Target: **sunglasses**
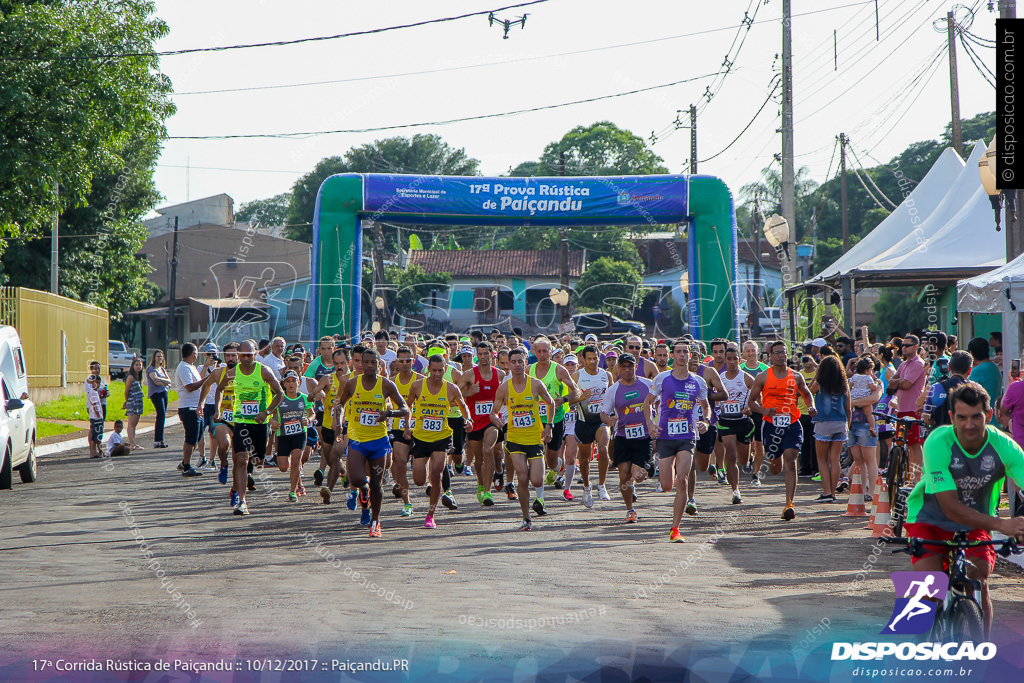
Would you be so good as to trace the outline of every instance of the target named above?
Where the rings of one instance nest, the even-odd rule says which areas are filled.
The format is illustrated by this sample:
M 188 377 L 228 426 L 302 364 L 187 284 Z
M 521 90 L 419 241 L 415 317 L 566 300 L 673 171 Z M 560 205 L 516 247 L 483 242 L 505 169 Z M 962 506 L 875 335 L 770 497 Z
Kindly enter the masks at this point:
M 907 348 L 916 346 L 916 344 L 912 343 L 904 343 L 903 345 L 902 343 L 902 348 Z
M 641 348 L 641 346 L 631 345 L 630 345 L 625 348 L 636 350 L 642 349 Z

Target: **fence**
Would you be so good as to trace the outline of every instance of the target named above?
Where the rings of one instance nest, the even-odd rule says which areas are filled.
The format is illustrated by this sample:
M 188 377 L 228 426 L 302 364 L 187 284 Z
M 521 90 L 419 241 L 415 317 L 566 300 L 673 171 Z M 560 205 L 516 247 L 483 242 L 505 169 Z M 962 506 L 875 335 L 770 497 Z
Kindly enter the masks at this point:
M 20 287 L 0 287 L 0 324 L 13 326 L 17 329 L 21 338 L 30 387 L 34 389 L 46 387 L 61 387 L 71 383 L 83 383 L 88 373 L 88 362 L 98 360 L 106 368 L 109 355 L 109 319 L 108 310 L 49 293 Z

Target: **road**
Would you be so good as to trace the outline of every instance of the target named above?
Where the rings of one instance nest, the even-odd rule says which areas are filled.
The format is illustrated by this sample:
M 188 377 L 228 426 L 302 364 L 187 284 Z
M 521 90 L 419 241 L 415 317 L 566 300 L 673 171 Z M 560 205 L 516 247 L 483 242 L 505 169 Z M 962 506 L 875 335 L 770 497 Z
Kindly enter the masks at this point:
M 344 653 L 407 659 L 417 668 L 458 678 L 490 670 L 525 677 L 582 659 L 596 666 L 622 661 L 694 662 L 700 651 L 732 661 L 749 657 L 798 662 L 831 641 L 875 639 L 894 605 L 889 571 L 910 569 L 907 556 L 873 551 L 863 518 L 842 517 L 844 506 L 809 503 L 818 491 L 810 480 L 799 480 L 797 518 L 788 524 L 779 519 L 784 497 L 781 477 L 770 477 L 762 489 L 744 488 L 745 503 L 731 506 L 727 489 L 701 475 L 696 492 L 701 514 L 683 521 L 686 544 L 668 543 L 672 494 L 655 494 L 652 482 L 641 486 L 637 525 L 625 525 L 622 501 L 597 502 L 592 510 L 548 496 L 550 513 L 528 533 L 518 533 L 519 504 L 503 499 L 488 510 L 475 504 L 475 479 L 458 477 L 454 488 L 461 507 L 453 512 L 439 508 L 436 531 L 422 529 L 426 501 L 420 490 L 414 494 L 415 518 L 400 519 L 400 503 L 385 492 L 382 540 L 371 539 L 343 503 L 324 506 L 316 494 L 289 504 L 285 474 L 265 471 L 246 518 L 231 515 L 227 491 L 212 474 L 185 480 L 176 469 L 177 453 L 170 449 L 122 457 L 104 464 L 77 450 L 39 462 L 39 482 L 2 492 L 5 523 L 0 535 L 4 572 L 0 638 L 5 663 L 28 661 L 47 653 L 144 658 L 187 656 L 203 660 L 276 656 L 322 658 Z M 998 627 L 1018 640 L 1024 631 L 1022 571 L 1001 561 L 992 584 Z M 174 427 L 167 441 L 181 443 L 181 427 Z

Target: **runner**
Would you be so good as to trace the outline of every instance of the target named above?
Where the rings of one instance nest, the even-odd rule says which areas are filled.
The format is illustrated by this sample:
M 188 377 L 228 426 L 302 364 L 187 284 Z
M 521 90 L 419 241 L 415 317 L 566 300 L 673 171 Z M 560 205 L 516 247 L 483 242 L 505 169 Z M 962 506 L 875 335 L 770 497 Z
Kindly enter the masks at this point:
M 402 517 L 408 517 L 414 513 L 409 494 L 408 469 L 411 442 L 404 437 L 408 421 L 407 417 L 394 418 L 391 428 L 391 435 L 393 454 L 392 473 L 395 483 L 392 493 L 403 501 Z M 393 381 L 404 400 L 409 404 L 409 393 L 413 383 L 424 378 L 422 374 L 412 371 L 415 353 L 405 345 L 398 349 L 396 364 L 397 371 L 393 376 Z
M 267 418 L 277 408 L 283 397 L 280 386 L 272 371 L 255 360 L 255 347 L 250 341 L 240 343 L 238 354 L 239 360 L 230 379 L 226 372 L 218 383 L 219 391 L 223 392 L 225 385 L 230 381 L 233 386 L 232 416 L 234 420 L 233 429 L 233 477 L 234 489 L 238 494 L 238 502 L 232 507 L 235 515 L 249 515 L 246 499 L 246 490 L 254 490 L 255 486 L 250 474 L 252 462 L 257 461 L 262 464 L 267 443 Z M 272 397 L 268 405 L 266 401 L 267 389 Z
M 579 399 L 571 402 L 564 419 L 564 428 L 565 434 L 563 445 L 564 476 L 560 475 L 554 482 L 563 489 L 563 498 L 568 501 L 573 501 L 574 497 L 570 490 L 576 471 L 577 456 L 579 451 L 579 445 L 575 435 L 575 427 L 579 414 Z M 577 356 L 571 354 L 566 356 L 562 364 L 576 382 L 575 376 L 578 370 L 579 364 Z M 590 458 L 590 449 L 586 449 L 586 457 Z M 563 394 L 568 390 L 563 385 Z
M 362 351 L 362 375 L 348 379 L 337 401 L 347 412 L 350 418 L 349 426 L 348 467 L 351 482 L 356 482 L 359 488 L 358 497 L 362 509 L 361 524 L 370 526 L 369 537 L 380 538 L 382 534 L 379 517 L 383 499 L 382 483 L 392 449 L 388 433 L 388 417 L 408 417 L 409 413 L 406 403 L 393 382 L 379 374 L 380 366 L 377 351 L 371 347 Z M 388 410 L 388 401 L 397 409 Z
M 725 371 L 725 355 L 728 341 L 721 337 L 713 339 L 710 343 L 710 353 L 713 360 L 706 365 L 715 369 L 720 378 Z M 725 468 L 725 450 L 723 442 L 717 434 L 713 445 L 715 460 L 715 475 L 719 483 L 724 485 L 728 483 L 728 479 Z M 711 419 L 713 424 L 717 428 L 720 411 L 716 407 L 715 414 Z
M 753 459 L 747 461 L 744 471 L 752 475 L 751 485 L 755 487 L 761 487 L 761 469 L 764 458 L 764 450 L 761 435 L 760 425 L 763 420 L 763 414 L 752 410 L 750 417 L 755 426 L 753 438 Z M 743 345 L 743 354 L 744 362 L 740 365 L 741 369 L 753 379 L 763 372 L 768 369 L 768 365 L 758 361 L 759 349 L 757 342 L 748 339 Z
M 519 530 L 528 531 L 532 529 L 532 522 L 530 518 L 529 487 L 531 483 L 538 488 L 543 484 L 544 468 L 542 447 L 551 439 L 552 425 L 542 423 L 540 417 L 540 405 L 545 405 L 549 414 L 554 414 L 554 402 L 543 382 L 526 374 L 527 356 L 524 349 L 518 348 L 509 351 L 510 378 L 497 389 L 490 419 L 497 426 L 501 425 L 501 409 L 506 407 L 509 415 L 508 421 L 506 449 L 518 479 L 518 496 L 523 517 Z M 542 505 L 533 509 L 540 515 L 547 514 Z
M 658 374 L 669 371 L 671 369 L 669 363 L 671 351 L 668 344 L 663 342 L 656 344 L 654 352 L 654 361 L 656 368 Z
M 634 485 L 643 481 L 654 469 L 652 443 L 650 427 L 654 425 L 649 398 L 651 394 L 651 381 L 635 374 L 636 358 L 630 353 L 625 353 L 618 357 L 619 380 L 612 384 L 604 395 L 601 417 L 605 424 L 615 429 L 615 438 L 612 463 L 619 471 L 620 489 L 627 511 L 625 523 L 636 523 L 638 518 L 634 508 Z
M 563 444 L 564 436 L 566 403 L 577 400 L 580 392 L 568 371 L 563 367 L 551 361 L 552 349 L 550 341 L 545 336 L 537 336 L 532 349 L 538 361 L 530 366 L 528 375 L 541 380 L 554 401 L 553 420 L 546 411 L 546 406 L 541 408 L 540 417 L 542 424 L 551 425 L 551 438 L 546 444 L 546 466 L 548 470 L 547 478 L 537 489 L 537 497 L 533 506 L 538 515 L 546 514 L 544 498 L 544 483 L 553 484 L 561 469 L 559 454 Z M 568 388 L 567 395 L 563 391 L 563 386 Z
M 209 375 L 201 389 L 200 399 L 201 405 L 209 393 L 215 397 L 216 413 L 214 419 L 214 436 L 216 449 L 220 464 L 218 478 L 219 484 L 226 485 L 228 478 L 228 456 L 231 446 L 233 431 L 234 373 L 238 360 L 238 343 L 230 342 L 223 347 L 225 365 L 220 370 Z M 237 492 L 232 488 L 230 494 L 232 509 L 237 502 Z
M 786 343 L 782 341 L 769 342 L 771 367 L 755 379 L 748 397 L 748 406 L 752 412 L 759 411 L 764 415 L 760 427 L 767 457 L 773 474 L 777 474 L 784 468 L 780 458 L 784 461 L 786 497 L 786 505 L 782 514 L 782 520 L 792 520 L 795 516 L 794 499 L 797 480 L 796 461 L 802 444 L 803 434 L 799 421 L 800 414 L 797 408 L 797 394 L 802 395 L 812 417 L 817 414 L 813 396 L 808 390 L 803 377 L 787 366 L 787 352 Z
M 663 491 L 668 492 L 675 486 L 672 527 L 670 533 L 670 542 L 685 542 L 678 528 L 685 506 L 694 505 L 690 514 L 696 514 L 696 507 L 689 495 L 689 476 L 693 469 L 693 453 L 698 435 L 707 431 L 708 423 L 697 418 L 698 407 L 702 407 L 704 412 L 710 414 L 710 407 L 707 400 L 708 389 L 705 381 L 698 375 L 689 371 L 690 345 L 686 340 L 677 340 L 672 346 L 673 362 L 671 371 L 659 374 L 655 379 L 645 407 L 649 410 L 654 403 L 658 405 L 658 421 L 650 420 L 649 427 L 657 439 L 657 450 L 660 484 Z
M 612 383 L 611 373 L 598 367 L 600 355 L 595 344 L 587 344 L 581 352 L 583 364 L 577 372 L 573 374 L 573 379 L 582 392 L 579 398 L 579 405 L 582 416 L 577 419 L 575 427 L 575 438 L 578 444 L 579 454 L 578 460 L 580 472 L 583 482 L 583 503 L 590 509 L 593 505 L 590 476 L 590 462 L 594 444 L 596 443 L 598 455 L 599 497 L 604 501 L 611 501 L 606 488 L 606 477 L 610 462 L 609 455 L 609 429 L 600 418 L 603 405 L 605 392 Z
M 642 341 L 640 337 L 635 335 L 626 337 L 624 352 L 633 355 L 637 363 L 635 370 L 635 376 L 642 377 L 652 380 L 657 375 L 658 371 L 656 364 L 652 361 L 641 357 Z M 608 369 L 611 373 L 613 381 L 619 380 L 619 367 L 615 359 L 607 359 L 607 365 Z
M 315 403 L 311 398 L 316 390 L 317 382 L 312 378 L 303 375 L 304 360 L 302 355 L 294 354 L 286 358 L 286 371 L 294 372 L 298 377 L 297 391 L 301 395 L 309 398 L 314 411 L 314 417 L 309 419 L 305 431 L 305 438 L 300 459 L 300 467 L 299 471 L 300 479 L 298 483 L 297 496 L 305 495 L 306 490 L 301 480 L 302 468 L 310 459 L 314 448 L 318 446 L 318 434 L 315 428 Z
M 317 350 L 319 355 L 309 365 L 303 373 L 305 377 L 313 379 L 316 385 L 324 376 L 332 374 L 335 370 L 333 358 L 335 343 L 333 337 L 327 335 L 320 338 Z M 322 401 L 316 401 L 314 405 L 315 415 L 315 430 L 319 443 L 323 444 L 321 431 L 324 420 L 324 407 Z
M 429 507 L 423 528 L 433 529 L 437 527 L 434 517 L 438 499 L 449 509 L 457 509 L 448 489 L 441 495 L 447 453 L 453 447 L 452 428 L 447 418 L 453 404 L 469 412 L 458 387 L 444 379 L 447 365 L 443 352 L 429 356 L 428 377 L 413 382 L 409 394 L 409 401 L 413 406 L 413 424 L 405 427 L 404 438 L 412 441 L 413 472 L 415 485 L 422 486 L 426 481 L 429 467 Z
M 475 466 L 478 483 L 478 502 L 488 507 L 494 504 L 490 489 L 492 483 L 495 479 L 493 450 L 497 440 L 499 430 L 490 419 L 496 393 L 505 376 L 503 372 L 492 365 L 493 355 L 493 346 L 490 342 L 482 340 L 475 346 L 479 365 L 464 373 L 458 385 L 470 410 L 472 428 L 468 435 L 468 451 L 471 459 Z
M 345 468 L 341 457 L 347 445 L 340 436 L 341 424 L 340 413 L 335 400 L 344 384 L 350 379 L 349 366 L 349 355 L 347 349 L 336 349 L 333 353 L 334 373 L 322 377 L 315 388 L 312 398 L 321 400 L 325 408 L 324 421 L 321 431 L 321 459 L 320 466 L 314 473 L 314 484 L 321 487 L 320 492 L 324 504 L 330 504 L 334 488 L 339 476 L 345 474 Z M 347 477 L 343 482 L 343 487 L 348 487 Z M 327 470 L 323 470 L 326 462 Z
M 725 451 L 725 468 L 728 482 L 732 490 L 732 504 L 742 504 L 742 499 L 739 489 L 739 462 L 747 462 L 748 449 L 756 426 L 749 416 L 750 410 L 747 405 L 747 399 L 754 380 L 739 368 L 739 351 L 735 344 L 731 343 L 726 347 L 724 373 L 720 376 L 728 395 L 727 400 L 718 403 L 718 437 Z
M 201 397 L 199 403 L 202 413 L 202 427 L 200 437 L 200 446 L 202 442 L 202 432 L 209 432 L 209 444 L 208 457 L 201 453 L 200 469 L 214 469 L 214 454 L 217 450 L 217 444 L 215 436 L 215 423 L 218 405 L 215 401 L 216 397 L 215 392 L 205 392 L 205 398 Z M 215 344 L 208 342 L 203 347 L 205 361 L 200 370 L 200 376 L 205 380 L 212 375 L 220 375 L 219 371 L 225 367 L 218 357 L 218 349 Z M 205 467 L 209 462 L 209 468 Z M 203 387 L 207 386 L 205 381 Z
M 290 471 L 290 483 L 289 502 L 297 502 L 298 491 L 301 484 L 301 459 L 306 446 L 307 436 L 306 429 L 311 425 L 314 418 L 312 403 L 307 396 L 299 392 L 299 386 L 306 378 L 301 377 L 296 370 L 287 369 L 282 379 L 284 396 L 271 417 L 271 428 L 277 432 L 279 448 L 278 466 L 281 472 Z M 301 360 L 294 364 L 301 366 Z
M 703 352 L 696 354 L 690 353 L 688 371 L 703 378 L 708 388 L 709 415 L 705 415 L 702 408 L 698 406 L 696 412 L 697 421 L 708 419 L 708 428 L 697 436 L 695 459 L 688 478 L 687 487 L 688 499 L 686 507 L 687 514 L 696 515 L 697 511 L 695 496 L 697 471 L 705 471 L 721 484 L 728 484 L 724 471 L 719 475 L 717 468 L 711 459 L 717 440 L 717 418 L 716 401 L 728 399 L 728 395 L 717 372 L 713 367 L 701 363 Z M 691 349 L 700 347 L 700 342 L 692 342 Z

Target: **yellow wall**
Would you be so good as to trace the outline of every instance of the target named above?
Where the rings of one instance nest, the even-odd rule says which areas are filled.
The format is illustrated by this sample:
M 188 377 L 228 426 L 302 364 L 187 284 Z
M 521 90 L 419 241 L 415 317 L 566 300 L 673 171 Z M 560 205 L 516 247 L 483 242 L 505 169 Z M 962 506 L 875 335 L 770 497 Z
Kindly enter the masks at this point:
M 88 362 L 98 359 L 107 373 L 109 321 L 108 310 L 45 292 L 24 288 L 0 287 L 0 324 L 11 325 L 17 329 L 22 340 L 30 387 L 62 387 L 62 330 L 66 337 L 67 369 L 66 383 L 83 383 L 88 373 Z

